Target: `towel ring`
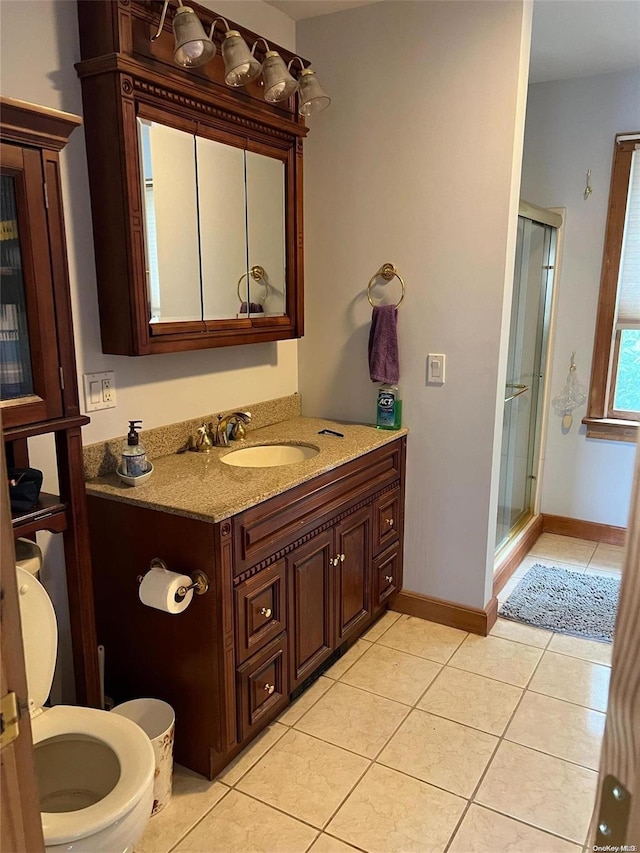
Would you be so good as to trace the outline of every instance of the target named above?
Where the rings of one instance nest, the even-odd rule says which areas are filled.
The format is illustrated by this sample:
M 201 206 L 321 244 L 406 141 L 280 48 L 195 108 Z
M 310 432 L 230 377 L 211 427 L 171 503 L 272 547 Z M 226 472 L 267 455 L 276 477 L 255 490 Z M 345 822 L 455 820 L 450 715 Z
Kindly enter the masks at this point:
M 371 278 L 368 284 L 367 291 L 367 297 L 369 302 L 372 307 L 377 307 L 371 297 L 371 289 L 377 278 L 381 277 L 390 282 L 394 277 L 398 279 L 401 285 L 402 291 L 401 296 L 395 307 L 397 308 L 402 302 L 405 296 L 406 289 L 404 280 L 397 271 L 394 265 L 390 263 L 385 263 Z
M 267 288 L 267 285 L 264 279 L 265 275 L 265 269 L 259 265 L 253 265 L 249 271 L 244 273 L 239 279 L 237 285 L 237 292 L 238 298 L 241 304 L 246 301 L 242 296 L 240 290 L 240 286 L 245 277 L 251 276 L 256 282 L 262 282 L 263 287 Z

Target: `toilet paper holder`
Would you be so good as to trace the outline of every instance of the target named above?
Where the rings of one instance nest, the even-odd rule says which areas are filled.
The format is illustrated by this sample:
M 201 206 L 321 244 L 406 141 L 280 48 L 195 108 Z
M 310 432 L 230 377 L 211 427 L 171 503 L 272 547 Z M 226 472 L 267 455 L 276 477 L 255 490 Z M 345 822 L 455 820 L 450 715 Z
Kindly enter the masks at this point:
M 192 581 L 191 585 L 185 585 L 178 588 L 177 594 L 184 598 L 188 591 L 193 590 L 196 595 L 203 595 L 209 590 L 209 580 L 206 574 L 200 570 L 195 570 L 189 574 Z M 150 562 L 150 570 L 155 569 L 160 569 L 170 571 L 165 561 L 160 558 L 153 558 Z M 137 579 L 138 583 L 142 582 L 144 575 L 138 575 Z

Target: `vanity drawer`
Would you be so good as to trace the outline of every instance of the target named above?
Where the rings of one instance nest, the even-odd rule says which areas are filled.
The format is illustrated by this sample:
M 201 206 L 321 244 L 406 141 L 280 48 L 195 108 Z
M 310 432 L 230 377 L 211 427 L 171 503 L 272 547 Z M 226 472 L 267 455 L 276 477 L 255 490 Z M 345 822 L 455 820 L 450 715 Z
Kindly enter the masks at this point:
M 250 736 L 267 718 L 271 719 L 288 704 L 288 664 L 287 637 L 285 632 L 237 670 L 237 690 L 239 737 L 241 742 Z
M 380 609 L 394 593 L 401 589 L 402 583 L 402 557 L 400 544 L 398 542 L 373 560 L 373 609 L 374 613 Z
M 339 513 L 344 511 L 386 487 L 400 481 L 404 466 L 405 438 L 401 438 L 316 477 L 310 482 L 304 483 L 247 510 L 236 517 L 234 525 L 234 573 L 238 575 L 283 547 L 310 532 Z
M 378 553 L 398 539 L 400 530 L 400 491 L 398 487 L 378 497 L 374 504 L 374 553 Z
M 286 600 L 285 561 L 283 559 L 240 584 L 234 591 L 236 624 L 237 660 L 241 664 L 286 629 Z

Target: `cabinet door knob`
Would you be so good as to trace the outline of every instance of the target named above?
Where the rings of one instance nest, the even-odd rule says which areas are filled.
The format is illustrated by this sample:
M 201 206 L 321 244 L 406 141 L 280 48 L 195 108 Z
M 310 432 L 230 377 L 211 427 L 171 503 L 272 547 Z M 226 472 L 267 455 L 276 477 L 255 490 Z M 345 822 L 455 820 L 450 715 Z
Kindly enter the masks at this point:
M 270 608 L 262 607 L 259 614 L 268 619 L 271 617 L 272 613 L 272 609 Z
M 388 584 L 391 584 L 393 581 L 393 576 L 388 575 L 384 577 L 386 578 L 385 579 Z
M 344 562 L 345 558 L 345 554 L 341 554 L 339 558 L 341 562 Z
M 386 521 L 387 526 L 389 527 L 393 527 L 394 523 L 394 519 L 392 518 L 387 518 Z
M 335 567 L 337 566 L 340 560 L 339 556 L 338 556 L 334 559 L 330 559 L 330 563 Z
M 271 695 L 274 693 L 275 689 L 275 685 L 271 684 L 265 683 L 263 687 L 263 690 L 269 694 L 267 695 Z

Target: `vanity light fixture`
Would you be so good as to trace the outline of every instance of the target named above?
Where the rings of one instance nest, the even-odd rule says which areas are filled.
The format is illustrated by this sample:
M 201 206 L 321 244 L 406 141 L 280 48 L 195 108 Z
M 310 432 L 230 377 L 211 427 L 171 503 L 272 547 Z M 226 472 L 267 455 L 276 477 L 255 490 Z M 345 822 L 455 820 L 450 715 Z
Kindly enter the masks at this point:
M 235 88 L 243 86 L 254 80 L 262 73 L 264 81 L 264 99 L 270 103 L 278 103 L 286 100 L 298 90 L 298 113 L 305 116 L 324 110 L 330 105 L 331 99 L 322 88 L 313 70 L 305 66 L 300 56 L 295 56 L 287 66 L 277 51 L 272 50 L 264 38 L 258 37 L 250 49 L 238 30 L 231 30 L 226 19 L 220 16 L 214 20 L 207 35 L 195 11 L 178 0 L 172 23 L 175 41 L 174 61 L 181 66 L 187 68 L 200 66 L 214 58 L 216 51 L 213 36 L 217 23 L 223 23 L 226 29 L 221 48 L 225 69 L 225 84 Z M 161 36 L 170 0 L 165 0 L 158 29 L 151 38 L 153 42 Z M 255 56 L 255 51 L 259 41 L 266 47 L 265 59 L 262 65 Z M 301 70 L 298 80 L 291 74 L 291 66 L 297 59 Z
M 199 19 L 192 8 L 183 5 L 182 0 L 178 0 L 178 7 L 175 12 L 172 24 L 175 42 L 174 61 L 179 65 L 186 68 L 201 66 L 213 58 L 216 50 L 211 38 L 207 36 Z M 155 41 L 161 34 L 164 24 L 169 0 L 165 0 L 158 30 L 151 40 Z
M 301 58 L 297 56 L 288 63 L 288 70 L 297 59 L 300 64 L 301 72 L 298 81 L 298 113 L 305 116 L 325 110 L 331 104 L 331 99 L 322 88 L 316 77 L 315 72 L 309 67 L 305 68 Z
M 212 39 L 216 24 L 221 21 L 225 24 L 226 30 L 221 49 L 225 67 L 225 83 L 232 87 L 237 88 L 245 85 L 258 77 L 261 71 L 261 64 L 255 57 L 238 31 L 230 29 L 227 20 L 221 17 L 214 20 L 210 29 L 209 38 Z
M 288 99 L 298 88 L 298 82 L 291 74 L 280 54 L 276 51 L 272 50 L 264 38 L 259 37 L 254 44 L 251 52 L 254 53 L 258 42 L 262 41 L 266 49 L 265 59 L 261 67 L 264 84 L 264 99 L 271 103 L 277 103 Z

